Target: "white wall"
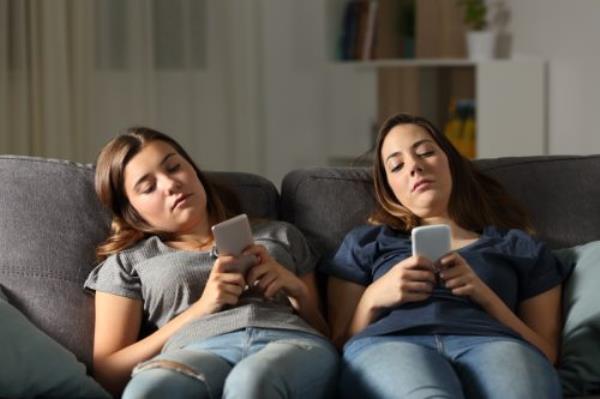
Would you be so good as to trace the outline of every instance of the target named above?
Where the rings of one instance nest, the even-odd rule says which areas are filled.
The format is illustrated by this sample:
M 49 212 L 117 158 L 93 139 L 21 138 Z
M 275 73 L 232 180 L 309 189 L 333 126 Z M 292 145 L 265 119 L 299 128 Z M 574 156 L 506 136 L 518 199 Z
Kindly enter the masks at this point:
M 511 30 L 513 37 L 513 49 L 515 53 L 535 54 L 547 59 L 549 64 L 548 83 L 548 116 L 549 150 L 550 154 L 585 154 L 600 153 L 600 132 L 598 121 L 600 106 L 600 0 L 511 0 L 509 4 L 512 11 Z
M 355 67 L 332 65 L 326 54 L 326 36 L 325 5 L 323 0 L 261 0 L 262 22 L 262 74 L 263 88 L 264 154 L 266 161 L 263 174 L 279 186 L 280 179 L 289 171 L 296 168 L 328 165 L 333 157 L 345 157 L 358 156 L 370 147 L 370 115 L 375 115 L 376 104 L 374 74 L 367 72 L 357 72 Z

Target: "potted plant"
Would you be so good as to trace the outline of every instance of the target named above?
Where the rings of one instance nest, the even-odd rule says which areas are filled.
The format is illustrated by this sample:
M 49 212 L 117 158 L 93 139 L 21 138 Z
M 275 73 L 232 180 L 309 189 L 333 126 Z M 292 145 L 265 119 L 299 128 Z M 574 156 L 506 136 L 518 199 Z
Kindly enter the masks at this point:
M 464 15 L 463 19 L 467 29 L 467 48 L 470 59 L 492 59 L 495 55 L 495 44 L 496 38 L 494 32 L 488 29 L 488 23 L 487 19 L 488 7 L 485 0 L 458 0 L 458 4 L 462 7 Z

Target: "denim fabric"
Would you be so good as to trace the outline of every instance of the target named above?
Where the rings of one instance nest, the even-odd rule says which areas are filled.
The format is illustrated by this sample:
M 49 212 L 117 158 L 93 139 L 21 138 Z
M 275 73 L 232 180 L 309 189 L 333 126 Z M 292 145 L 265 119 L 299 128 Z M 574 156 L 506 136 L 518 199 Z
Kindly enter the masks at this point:
M 335 389 L 337 374 L 338 356 L 336 351 L 328 341 L 318 336 L 300 332 L 272 329 L 247 328 L 192 343 L 179 350 L 167 352 L 137 366 L 133 373 L 133 377 L 127 386 L 123 395 L 123 399 L 142 398 L 188 397 L 201 398 L 293 398 L 326 398 L 331 397 Z
M 524 341 L 506 337 L 450 335 L 428 335 L 424 336 L 390 336 L 366 337 L 355 341 L 348 345 L 344 353 L 339 387 L 341 398 L 475 398 L 497 399 L 563 398 L 557 373 L 542 353 Z

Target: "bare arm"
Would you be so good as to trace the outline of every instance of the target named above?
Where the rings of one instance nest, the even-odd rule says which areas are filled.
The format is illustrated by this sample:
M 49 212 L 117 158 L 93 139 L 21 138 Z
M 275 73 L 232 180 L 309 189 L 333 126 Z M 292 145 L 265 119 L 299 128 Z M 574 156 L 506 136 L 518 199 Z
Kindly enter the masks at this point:
M 314 273 L 308 273 L 300 277 L 287 269 L 272 258 L 265 247 L 261 245 L 253 245 L 246 250 L 244 254 L 253 254 L 259 258 L 260 262 L 249 270 L 247 277 L 249 284 L 257 284 L 266 298 L 273 298 L 279 291 L 283 291 L 288 297 L 293 307 L 299 315 L 313 327 L 327 336 L 329 330 L 327 324 L 320 311 L 319 306 L 318 293 Z
M 361 285 L 334 277 L 330 277 L 328 280 L 327 294 L 328 312 L 328 318 L 331 331 L 330 337 L 337 348 L 341 348 L 350 336 L 349 328 L 360 300 L 366 288 Z
M 178 330 L 192 319 L 218 311 L 226 304 L 236 304 L 245 284 L 243 277 L 236 273 L 221 273 L 224 264 L 231 261 L 231 257 L 222 257 L 216 261 L 201 298 L 185 311 L 178 315 L 152 334 L 141 340 L 137 341 L 142 321 L 142 301 L 101 292 L 96 292 L 96 314 L 93 357 L 94 365 L 94 376 L 103 386 L 115 395 L 119 395 L 126 384 L 133 368 L 139 363 L 149 359 L 158 354 L 165 342 Z
M 518 312 L 519 317 L 509 310 L 501 300 L 499 304 L 494 305 L 490 305 L 490 311 L 497 319 L 517 332 L 525 339 L 538 348 L 544 353 L 551 363 L 556 364 L 558 357 L 559 338 L 561 329 L 561 313 L 560 309 L 561 297 L 561 287 L 557 286 L 532 298 L 525 300 L 519 305 Z
M 442 264 L 446 269 L 441 274 L 447 288 L 451 289 L 453 294 L 467 296 L 479 304 L 483 309 L 502 323 L 517 332 L 526 340 L 541 350 L 552 363 L 556 363 L 558 355 L 558 343 L 561 325 L 560 305 L 561 301 L 561 289 L 560 285 L 524 301 L 520 304 L 516 314 L 475 274 L 467 263 L 460 255 L 454 253 L 442 259 Z
M 431 295 L 435 281 L 431 262 L 421 257 L 413 256 L 403 260 L 390 269 L 386 274 L 366 287 L 351 282 L 333 278 L 329 279 L 329 308 L 330 320 L 333 330 L 332 339 L 339 348 L 349 338 L 361 331 L 376 320 L 381 311 L 409 302 L 423 301 Z
M 320 310 L 320 302 L 314 273 L 309 273 L 299 277 L 306 289 L 305 293 L 297 299 L 292 299 L 292 304 L 299 315 L 316 329 L 328 337 L 329 333 L 329 327 Z

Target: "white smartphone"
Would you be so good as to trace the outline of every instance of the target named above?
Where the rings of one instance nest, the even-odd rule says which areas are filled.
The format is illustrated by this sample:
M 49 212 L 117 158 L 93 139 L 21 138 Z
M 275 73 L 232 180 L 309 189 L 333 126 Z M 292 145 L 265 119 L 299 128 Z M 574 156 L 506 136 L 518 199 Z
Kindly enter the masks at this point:
M 423 256 L 436 263 L 441 257 L 450 251 L 450 229 L 448 225 L 440 224 L 438 225 L 433 225 L 421 226 L 414 228 L 411 233 L 412 245 L 412 251 L 413 255 Z
M 248 218 L 246 214 L 241 214 L 211 227 L 215 241 L 216 248 L 219 255 L 227 255 L 234 256 L 238 258 L 227 271 L 230 272 L 238 272 L 244 274 L 253 266 L 257 263 L 258 259 L 253 255 L 242 255 L 243 250 L 254 243 L 251 229 Z

